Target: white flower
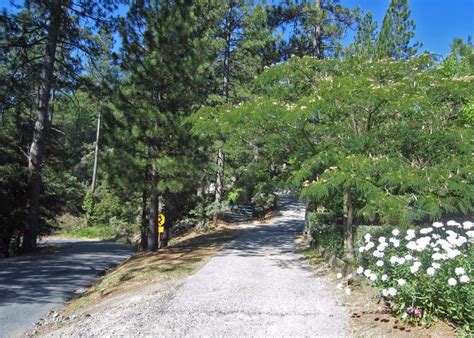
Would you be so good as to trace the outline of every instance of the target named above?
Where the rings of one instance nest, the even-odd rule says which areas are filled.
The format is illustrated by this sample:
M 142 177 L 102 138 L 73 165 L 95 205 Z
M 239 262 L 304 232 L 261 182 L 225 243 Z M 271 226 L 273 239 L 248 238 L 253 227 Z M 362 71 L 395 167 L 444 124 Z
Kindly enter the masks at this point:
M 406 261 L 405 258 L 402 257 L 398 259 L 398 263 L 399 265 L 403 265 Z
M 365 250 L 368 250 L 375 246 L 376 245 L 372 242 L 368 242 L 366 246 L 365 245 Z
M 434 234 L 436 233 L 432 234 L 432 238 L 435 239 L 439 239 L 442 237 L 438 234 Z
M 367 233 L 364 237 L 364 238 L 367 243 L 370 242 L 371 237 L 370 233 Z
M 348 275 L 347 278 L 348 280 L 352 280 L 353 276 L 352 273 Z
M 372 272 L 370 269 L 366 269 L 365 271 L 364 269 L 364 274 L 366 277 L 370 277 Z
M 449 278 L 448 281 L 448 285 L 453 286 L 457 285 L 457 280 L 453 278 Z
M 383 274 L 381 278 L 382 281 L 387 281 L 388 279 L 388 278 L 387 274 Z
M 380 244 L 377 246 L 377 250 L 380 251 L 384 251 L 385 247 L 386 249 L 387 244 L 385 242 L 384 244 Z
M 443 223 L 439 222 L 434 222 L 432 226 L 436 228 L 440 228 L 443 227 Z
M 472 222 L 470 221 L 466 221 L 464 222 L 463 223 L 463 227 L 465 230 L 469 230 L 470 229 L 474 226 Z
M 388 294 L 391 296 L 395 296 L 397 294 L 397 290 L 394 288 L 392 287 L 388 289 Z
M 459 238 L 457 240 L 457 246 L 461 246 L 465 243 L 467 242 L 467 238 L 463 236 L 459 236 Z
M 407 261 L 409 261 L 413 260 L 413 256 L 412 256 L 409 254 L 408 254 L 404 256 L 404 259 Z
M 400 240 L 395 240 L 393 243 L 394 247 L 396 247 L 396 248 L 400 246 Z
M 455 268 L 455 274 L 459 276 L 460 275 L 464 275 L 466 273 L 464 268 L 460 267 L 456 267 L 458 268 Z
M 412 273 L 414 274 L 418 272 L 420 267 L 418 265 L 414 265 L 410 267 L 410 269 L 411 273 Z
M 390 263 L 393 264 L 397 263 L 399 259 L 399 257 L 395 256 L 391 256 L 390 259 Z
M 339 279 L 341 279 L 343 277 L 342 273 L 337 273 L 336 277 Z
M 440 253 L 437 252 L 433 254 L 432 257 L 433 260 L 439 260 L 443 259 L 443 257 L 444 255 Z
M 459 223 L 452 220 L 451 220 L 447 222 L 447 225 L 450 226 L 460 226 L 460 225 Z
M 430 267 L 427 269 L 427 273 L 429 276 L 433 276 L 434 275 L 436 270 L 435 269 L 434 267 Z
M 393 229 L 395 230 L 392 230 L 392 235 L 394 236 L 398 236 L 400 233 L 401 232 L 397 229 Z
M 401 279 L 397 279 L 399 280 L 397 281 L 400 286 L 402 286 L 406 284 L 406 280 L 402 278 L 399 278 Z
M 427 234 L 433 231 L 433 228 L 429 227 L 428 228 L 424 228 L 420 230 L 420 234 Z
M 406 247 L 410 250 L 416 250 L 418 248 L 417 244 L 413 241 L 411 241 L 407 243 Z
M 369 278 L 371 281 L 376 281 L 378 277 L 377 276 L 376 274 L 371 274 Z
M 467 231 L 466 234 L 468 237 L 473 238 L 474 238 L 474 231 L 470 230 L 471 231 Z
M 432 266 L 434 269 L 439 269 L 441 266 L 441 264 L 434 262 L 433 261 Z
M 345 292 L 347 295 L 351 295 L 351 289 L 348 287 L 345 288 Z
M 382 236 L 383 237 L 379 237 L 378 241 L 380 242 L 378 243 L 385 243 L 386 242 L 386 238 Z
M 381 260 L 378 260 L 376 263 L 376 264 L 378 267 L 382 267 L 384 264 L 385 263 Z
M 382 295 L 385 297 L 387 297 L 389 294 L 387 290 L 386 289 L 382 289 Z
M 460 277 L 460 282 L 463 283 L 468 283 L 470 280 L 468 276 L 466 275 L 464 275 Z
M 363 253 L 365 251 L 365 247 L 359 247 L 359 249 L 358 249 L 360 253 Z
M 362 274 L 364 272 L 364 268 L 360 266 L 361 267 L 358 267 L 357 271 L 356 269 L 357 274 Z
M 341 290 L 344 289 L 344 284 L 343 283 L 339 283 L 338 285 L 337 283 L 337 289 Z
M 373 256 L 376 257 L 383 257 L 383 253 L 380 252 L 376 250 L 376 251 L 373 252 Z
M 408 230 L 407 231 L 407 235 L 411 236 L 415 236 L 415 230 L 411 229 L 410 229 Z
M 447 251 L 447 257 L 450 259 L 454 258 L 461 254 L 461 252 L 459 250 L 455 249 L 456 250 L 451 250 Z

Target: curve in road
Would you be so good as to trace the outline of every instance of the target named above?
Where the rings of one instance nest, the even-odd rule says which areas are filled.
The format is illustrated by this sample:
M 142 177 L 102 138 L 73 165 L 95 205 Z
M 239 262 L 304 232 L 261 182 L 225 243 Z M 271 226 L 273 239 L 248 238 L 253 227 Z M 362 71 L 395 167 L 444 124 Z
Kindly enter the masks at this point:
M 22 336 L 37 321 L 49 312 L 63 304 L 66 300 L 74 295 L 74 291 L 80 288 L 90 286 L 98 275 L 112 265 L 117 264 L 131 255 L 133 250 L 130 246 L 111 242 L 95 241 L 49 241 L 48 244 L 58 245 L 61 249 L 57 253 L 10 259 L 0 262 L 0 337 L 13 337 Z

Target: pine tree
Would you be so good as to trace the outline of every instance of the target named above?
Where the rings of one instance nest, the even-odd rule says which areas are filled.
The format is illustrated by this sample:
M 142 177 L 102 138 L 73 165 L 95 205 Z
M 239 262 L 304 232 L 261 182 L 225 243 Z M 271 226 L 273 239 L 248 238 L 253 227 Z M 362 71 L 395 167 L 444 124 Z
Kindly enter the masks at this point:
M 64 89 L 73 84 L 77 86 L 84 58 L 92 57 L 100 52 L 91 33 L 99 26 L 110 26 L 108 19 L 110 12 L 115 7 L 114 0 L 109 0 L 98 3 L 90 2 L 86 4 L 78 1 L 68 0 L 42 1 L 24 1 L 24 8 L 17 13 L 13 14 L 4 13 L 2 21 L 6 22 L 5 39 L 3 45 L 12 53 L 23 56 L 23 61 L 15 71 L 31 77 L 37 86 L 37 96 L 34 108 L 35 116 L 32 136 L 28 152 L 28 218 L 25 222 L 23 245 L 23 251 L 33 251 L 36 247 L 36 239 L 41 230 L 40 203 L 43 187 L 42 172 L 44 168 L 46 148 L 52 140 L 48 139 L 48 130 L 52 122 L 53 116 L 50 103 L 53 88 Z
M 341 5 L 339 0 L 304 0 L 300 1 L 287 1 L 283 4 L 277 5 L 272 12 L 271 17 L 271 21 L 274 26 L 278 27 L 290 25 L 294 28 L 288 40 L 283 40 L 280 47 L 280 52 L 284 60 L 294 55 L 301 56 L 307 55 L 320 59 L 330 56 L 338 56 L 342 50 L 342 45 L 341 40 L 347 29 L 353 25 L 356 21 L 358 13 L 358 9 L 352 10 Z
M 411 43 L 412 40 L 415 34 L 415 22 L 409 18 L 411 12 L 409 8 L 408 0 L 391 0 L 390 4 L 384 17 L 382 26 L 376 44 L 376 53 L 379 58 L 392 58 L 396 60 L 406 59 L 416 54 L 421 46 L 420 42 Z
M 348 48 L 347 54 L 355 56 L 360 56 L 371 59 L 375 58 L 375 49 L 376 37 L 377 23 L 373 20 L 372 13 L 368 12 L 362 19 L 359 23 L 354 39 L 354 41 Z

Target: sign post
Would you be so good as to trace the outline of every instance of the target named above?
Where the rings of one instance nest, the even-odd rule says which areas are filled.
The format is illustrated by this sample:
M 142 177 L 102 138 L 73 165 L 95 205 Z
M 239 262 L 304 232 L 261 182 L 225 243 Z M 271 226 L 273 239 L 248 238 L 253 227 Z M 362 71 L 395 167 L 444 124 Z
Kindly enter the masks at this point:
M 158 226 L 158 239 L 159 247 L 161 247 L 161 234 L 164 233 L 165 230 L 164 225 L 166 220 L 164 214 L 160 213 L 158 216 L 157 224 Z

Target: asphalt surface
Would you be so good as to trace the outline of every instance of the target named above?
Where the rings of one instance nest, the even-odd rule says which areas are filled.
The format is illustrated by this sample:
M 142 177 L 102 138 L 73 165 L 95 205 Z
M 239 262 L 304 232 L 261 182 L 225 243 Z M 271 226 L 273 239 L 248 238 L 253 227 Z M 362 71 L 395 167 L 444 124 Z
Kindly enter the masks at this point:
M 55 253 L 10 259 L 0 262 L 0 337 L 16 337 L 24 335 L 26 331 L 33 327 L 34 323 L 50 311 L 57 308 L 73 295 L 75 290 L 89 286 L 101 272 L 105 271 L 110 266 L 118 263 L 132 254 L 132 247 L 125 245 L 111 242 L 93 241 L 50 241 L 46 243 L 60 247 Z
M 316 273 L 314 267 L 309 266 L 299 250 L 295 240 L 303 231 L 304 207 L 288 198 L 282 198 L 280 209 L 282 213 L 272 224 L 260 225 L 238 225 L 249 228 L 243 234 L 228 244 L 203 267 L 177 284 L 159 282 L 113 299 L 109 298 L 90 312 L 88 317 L 48 334 L 48 336 L 79 336 L 84 335 L 101 336 L 220 337 L 224 336 L 243 337 L 249 336 L 266 337 L 282 336 L 305 337 L 338 337 L 350 335 L 348 308 L 344 307 L 333 282 L 327 277 Z

